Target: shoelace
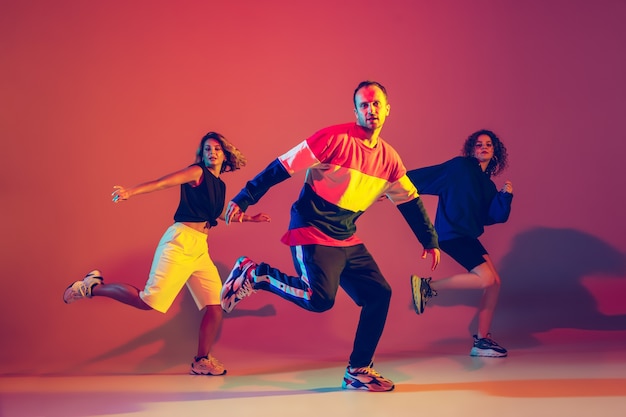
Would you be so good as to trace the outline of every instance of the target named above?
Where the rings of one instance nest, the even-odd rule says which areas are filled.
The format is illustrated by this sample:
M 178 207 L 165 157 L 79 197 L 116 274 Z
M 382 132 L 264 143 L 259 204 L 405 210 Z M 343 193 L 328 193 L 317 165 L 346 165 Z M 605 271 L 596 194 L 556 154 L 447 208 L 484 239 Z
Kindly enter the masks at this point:
M 211 366 L 215 366 L 219 367 L 224 365 L 218 360 L 216 358 L 209 354 L 208 357 L 202 359 L 196 362 L 202 366 L 202 364 L 205 364 Z
M 426 287 L 425 296 L 429 298 L 431 298 L 435 296 L 437 296 L 437 291 L 432 289 L 430 285 L 430 279 L 429 279 L 424 283 L 426 283 Z
M 88 289 L 87 285 L 83 282 L 81 282 L 78 289 L 78 294 L 79 292 L 80 296 L 79 298 L 86 297 L 88 296 Z
M 498 343 L 493 340 L 491 336 L 491 333 L 488 333 L 484 339 L 489 345 L 495 346 L 499 346 Z
M 365 374 L 379 378 L 383 377 L 374 369 L 370 367 L 361 367 L 363 368 L 358 368 L 354 369 L 354 373 L 358 373 Z
M 208 358 L 209 362 L 216 366 L 223 366 L 223 363 L 222 363 L 217 359 L 211 355 L 209 354 Z
M 496 341 L 491 338 L 491 333 L 489 333 L 483 338 L 477 338 L 475 342 L 482 343 L 484 347 L 485 346 L 492 347 L 500 347 L 500 346 Z
M 239 289 L 235 294 L 236 298 L 241 299 L 255 292 L 254 288 L 252 286 L 251 282 L 247 279 L 245 279 L 243 283 Z

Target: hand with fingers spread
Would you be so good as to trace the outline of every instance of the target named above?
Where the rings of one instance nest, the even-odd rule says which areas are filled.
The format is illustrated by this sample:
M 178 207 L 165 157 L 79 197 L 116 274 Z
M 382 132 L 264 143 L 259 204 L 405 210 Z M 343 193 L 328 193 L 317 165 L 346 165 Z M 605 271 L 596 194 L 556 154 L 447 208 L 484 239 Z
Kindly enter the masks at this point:
M 112 200 L 115 204 L 116 203 L 120 201 L 128 200 L 130 198 L 130 194 L 126 189 L 125 187 L 117 185 L 114 185 L 114 190 L 111 195 L 112 195 Z

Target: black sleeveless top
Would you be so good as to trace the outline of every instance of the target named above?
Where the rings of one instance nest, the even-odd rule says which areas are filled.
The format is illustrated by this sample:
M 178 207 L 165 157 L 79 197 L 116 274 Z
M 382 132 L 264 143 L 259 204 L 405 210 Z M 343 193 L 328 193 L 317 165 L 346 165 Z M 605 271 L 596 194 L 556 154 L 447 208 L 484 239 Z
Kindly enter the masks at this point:
M 217 225 L 217 219 L 221 214 L 224 208 L 225 202 L 225 183 L 219 178 L 214 176 L 202 163 L 195 164 L 203 169 L 203 178 L 201 182 L 198 186 L 194 187 L 187 183 L 181 185 L 180 202 L 174 216 L 175 222 L 208 222 L 211 227 Z

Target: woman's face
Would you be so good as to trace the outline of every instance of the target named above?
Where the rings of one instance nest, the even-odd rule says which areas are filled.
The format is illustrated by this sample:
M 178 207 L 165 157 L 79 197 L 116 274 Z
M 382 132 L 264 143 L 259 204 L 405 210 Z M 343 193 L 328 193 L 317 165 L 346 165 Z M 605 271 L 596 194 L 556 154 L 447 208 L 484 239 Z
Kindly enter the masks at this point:
M 219 141 L 215 139 L 207 139 L 204 144 L 203 148 L 202 157 L 203 162 L 207 168 L 212 169 L 219 174 L 222 166 L 225 160 L 225 154 Z
M 478 137 L 474 146 L 473 155 L 480 163 L 489 162 L 493 157 L 494 153 L 494 149 L 492 140 L 490 136 L 486 134 L 483 134 Z

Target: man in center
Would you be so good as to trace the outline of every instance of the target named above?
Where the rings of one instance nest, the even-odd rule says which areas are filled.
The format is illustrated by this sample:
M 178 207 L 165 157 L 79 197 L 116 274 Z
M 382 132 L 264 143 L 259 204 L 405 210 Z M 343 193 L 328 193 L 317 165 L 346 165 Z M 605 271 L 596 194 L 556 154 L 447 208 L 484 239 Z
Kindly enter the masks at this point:
M 361 310 L 352 351 L 342 384 L 342 388 L 370 391 L 392 391 L 395 384 L 374 370 L 372 360 L 386 322 L 391 295 L 391 289 L 369 251 L 356 235 L 356 221 L 367 208 L 384 196 L 397 207 L 424 248 L 421 258 L 432 257 L 431 269 L 435 270 L 440 260 L 437 235 L 414 186 L 407 176 L 405 167 L 396 151 L 379 136 L 390 110 L 385 87 L 376 81 L 362 81 L 353 93 L 356 122 L 332 126 L 320 130 L 276 159 L 257 175 L 229 202 L 225 214 L 226 223 L 242 221 L 245 210 L 257 202 L 273 186 L 291 177 L 295 172 L 306 170 L 304 185 L 292 208 L 288 230 L 281 240 L 290 247 L 297 276 L 290 276 L 265 263 L 257 263 L 246 257 L 239 258 L 224 284 L 221 295 L 221 307 L 228 313 L 244 298 L 259 290 L 269 291 L 309 311 L 325 312 L 334 306 L 337 291 L 340 285 Z

